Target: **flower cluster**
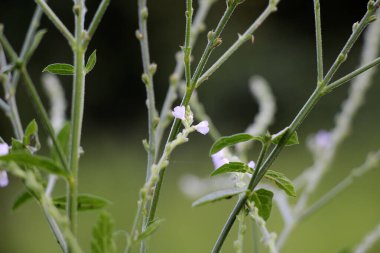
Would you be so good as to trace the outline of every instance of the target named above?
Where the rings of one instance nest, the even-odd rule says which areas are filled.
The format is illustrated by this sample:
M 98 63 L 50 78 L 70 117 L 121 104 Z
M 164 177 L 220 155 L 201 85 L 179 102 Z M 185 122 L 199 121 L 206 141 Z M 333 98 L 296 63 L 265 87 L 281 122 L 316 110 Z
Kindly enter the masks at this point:
M 9 182 L 7 172 L 5 171 L 1 171 L 0 169 L 0 187 L 5 187 L 7 186 Z M 7 155 L 9 152 L 9 146 L 5 143 L 0 143 L 0 156 Z
M 208 121 L 203 121 L 198 124 L 194 126 L 192 126 L 193 120 L 193 114 L 188 106 L 188 108 L 185 108 L 185 106 L 177 106 L 173 109 L 172 114 L 175 118 L 180 119 L 185 127 L 188 128 L 192 127 L 197 131 L 202 134 L 205 135 L 209 132 L 209 125 Z

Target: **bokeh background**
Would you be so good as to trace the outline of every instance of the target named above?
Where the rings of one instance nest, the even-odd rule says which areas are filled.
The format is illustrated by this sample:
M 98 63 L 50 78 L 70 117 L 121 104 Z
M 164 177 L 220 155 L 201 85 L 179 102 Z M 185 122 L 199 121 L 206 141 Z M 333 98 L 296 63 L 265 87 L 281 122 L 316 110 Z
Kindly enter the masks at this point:
M 138 192 L 144 181 L 146 155 L 140 141 L 147 137 L 145 90 L 140 78 L 142 72 L 139 46 L 134 35 L 137 26 L 136 1 L 113 0 L 89 50 L 97 49 L 98 63 L 87 79 L 83 142 L 85 153 L 81 161 L 80 192 L 96 194 L 110 199 L 113 204 L 108 208 L 114 217 L 116 229 L 121 231 L 130 228 L 135 211 Z M 279 10 L 256 32 L 254 44 L 246 43 L 199 91 L 199 95 L 223 136 L 242 131 L 252 120 L 257 110 L 257 105 L 248 91 L 248 79 L 253 75 L 261 75 L 269 81 L 276 97 L 278 108 L 275 122 L 269 130 L 276 132 L 288 124 L 303 104 L 315 86 L 316 73 L 312 1 L 298 0 L 283 0 L 279 6 Z M 182 175 L 190 173 L 207 178 L 213 167 L 207 155 L 212 142 L 208 137 L 193 135 L 189 143 L 179 148 L 172 157 L 173 161 L 165 179 L 158 215 L 166 220 L 151 242 L 153 253 L 166 252 L 209 252 L 235 201 L 226 201 L 199 208 L 191 208 L 192 200 L 184 196 L 179 189 L 178 183 Z M 303 223 L 295 230 L 283 252 L 306 252 L 310 253 L 337 252 L 353 246 L 380 221 L 379 181 L 380 171 L 374 170 L 358 180 L 335 200 Z M 10 186 L 0 190 L 0 253 L 55 253 L 59 250 L 37 205 L 31 202 L 14 212 L 10 211 L 14 199 L 22 190 L 21 183 L 12 177 Z M 159 65 L 155 80 L 158 108 L 160 108 L 168 86 L 168 78 L 175 65 L 174 56 L 183 42 L 185 1 L 173 0 L 149 1 L 150 12 L 149 27 L 151 59 Z M 379 109 L 380 75 L 376 75 L 373 86 L 367 96 L 366 102 L 356 118 L 351 134 L 341 147 L 332 167 L 313 199 L 330 189 L 354 168 L 363 162 L 368 152 L 378 149 L 380 145 L 379 122 Z M 301 145 L 285 150 L 273 167 L 292 178 L 313 162 L 304 146 L 308 135 L 322 129 L 331 129 L 334 124 L 334 118 L 347 94 L 347 85 L 321 101 L 299 131 Z M 333 1 L 321 0 L 326 68 L 330 65 L 351 32 L 352 24 L 360 19 L 366 10 L 366 0 L 356 1 Z M 42 69 L 52 62 L 72 62 L 72 57 L 69 46 L 44 16 L 41 26 L 47 28 L 48 32 L 28 67 L 35 82 L 39 84 Z M 5 25 L 5 33 L 16 49 L 20 48 L 35 6 L 32 0 L 0 0 L 0 22 Z M 214 62 L 260 13 L 268 2 L 264 0 L 247 0 L 235 13 L 223 35 L 223 43 L 210 58 L 210 63 Z M 91 238 L 91 228 L 96 220 L 98 211 L 80 213 L 80 239 L 84 248 L 88 250 Z M 68 27 L 73 28 L 72 1 L 48 1 Z M 18 100 L 24 125 L 36 116 L 29 101 L 20 85 Z M 225 0 L 219 0 L 212 9 L 206 23 L 208 29 L 214 28 L 224 10 Z M 357 66 L 361 41 L 354 48 L 338 75 L 342 75 Z M 13 131 L 6 117 L 0 113 L 0 136 L 9 142 Z M 278 231 L 282 225 L 276 209 L 268 226 L 271 230 Z M 206 34 L 202 35 L 194 51 L 196 63 L 206 43 Z M 99 1 L 88 0 L 88 21 L 93 14 Z M 70 100 L 71 79 L 67 77 L 60 77 Z M 231 238 L 222 252 L 233 252 Z M 380 242 L 370 252 L 380 252 Z M 250 252 L 251 243 L 248 238 L 246 252 Z M 123 235 L 120 231 L 119 244 L 123 244 Z M 58 194 L 63 185 L 58 185 Z

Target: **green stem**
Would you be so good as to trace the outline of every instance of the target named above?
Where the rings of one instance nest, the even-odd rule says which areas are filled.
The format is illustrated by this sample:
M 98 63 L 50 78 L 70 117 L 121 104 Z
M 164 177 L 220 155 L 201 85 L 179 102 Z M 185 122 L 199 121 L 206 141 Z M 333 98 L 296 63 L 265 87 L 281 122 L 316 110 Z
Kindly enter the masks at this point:
M 187 0 L 187 8 L 185 16 L 186 16 L 186 31 L 185 36 L 184 55 L 185 76 L 187 86 L 191 85 L 191 34 L 191 30 L 193 13 L 192 0 Z
M 75 39 L 71 33 L 66 27 L 63 23 L 49 6 L 44 0 L 35 0 L 36 3 L 41 7 L 45 14 L 52 22 L 56 27 L 68 41 L 71 46 L 75 45 Z
M 46 132 L 53 142 L 53 144 L 58 154 L 62 164 L 68 172 L 68 167 L 64 153 L 57 139 L 56 140 L 55 132 L 52 126 L 47 113 L 31 79 L 24 63 L 19 61 L 17 54 L 9 43 L 4 34 L 0 32 L 0 42 L 3 46 L 6 52 L 9 56 L 12 61 L 17 67 L 21 73 L 22 78 L 25 84 L 27 91 L 36 110 L 39 118 L 43 125 Z
M 247 200 L 248 200 L 249 194 L 253 189 L 252 185 L 255 180 L 254 180 L 258 175 L 258 173 L 267 154 L 269 150 L 270 146 L 270 142 L 266 142 L 262 147 L 256 166 L 256 168 L 250 182 L 248 188 L 247 186 L 248 191 L 243 195 L 241 196 L 230 215 L 226 223 L 223 228 L 221 233 L 216 242 L 212 251 L 212 253 L 218 253 L 221 249 L 224 242 L 235 221 L 237 216 L 240 212 L 244 206 Z
M 232 15 L 238 4 L 238 0 L 236 0 L 229 6 L 228 6 L 220 21 L 219 22 L 215 31 L 211 37 L 203 53 L 199 63 L 191 80 L 191 85 L 187 87 L 186 92 L 183 98 L 181 105 L 185 106 L 185 107 L 189 105 L 190 99 L 196 87 L 196 84 L 204 68 L 207 63 L 208 59 L 212 52 L 215 48 L 215 42 L 220 39 L 219 37 L 224 29 L 228 21 Z M 160 193 L 163 180 L 165 173 L 166 168 L 164 168 L 160 171 L 158 181 L 155 186 L 153 194 L 153 198 L 150 207 L 148 215 L 148 224 L 154 220 Z M 168 138 L 167 143 L 173 141 L 179 132 L 181 124 L 181 120 L 175 119 L 172 125 L 170 133 Z
M 74 73 L 72 101 L 71 122 L 71 129 L 69 151 L 69 162 L 71 174 L 68 184 L 68 199 L 67 212 L 70 222 L 70 226 L 73 234 L 76 235 L 77 227 L 77 206 L 78 184 L 79 159 L 80 155 L 81 136 L 83 119 L 84 103 L 85 81 L 85 56 L 86 48 L 83 47 L 84 37 L 83 39 L 84 25 L 84 21 L 86 8 L 83 0 L 76 0 L 74 5 L 75 21 L 75 41 L 76 39 L 74 50 Z M 71 253 L 72 249 L 69 248 L 68 252 Z
M 375 3 L 371 0 L 368 2 L 368 6 L 366 14 L 363 17 L 359 23 L 354 24 L 353 29 L 353 31 L 350 37 L 338 56 L 334 62 L 332 66 L 324 78 L 324 83 L 326 84 L 330 83 L 331 80 L 341 65 L 347 58 L 348 54 L 359 37 L 360 35 L 368 25 L 368 24 L 372 22 L 377 18 L 374 15 L 379 6 L 380 1 L 378 0 Z
M 148 15 L 147 0 L 138 0 L 138 13 L 139 29 L 137 38 L 139 38 L 142 57 L 143 69 L 144 72 L 142 76 L 143 82 L 145 83 L 147 96 L 148 118 L 148 127 L 149 137 L 148 159 L 146 171 L 146 181 L 148 181 L 151 174 L 151 168 L 156 158 L 156 153 L 155 134 L 157 111 L 156 112 L 155 99 L 154 86 L 153 77 L 155 70 L 152 70 L 153 65 L 150 61 L 149 45 L 147 23 Z
M 48 114 L 45 109 L 33 83 L 25 66 L 23 66 L 20 70 L 22 78 L 28 93 L 34 106 L 38 116 L 43 125 L 46 132 L 51 139 L 60 159 L 61 162 L 64 168 L 68 171 L 68 166 L 65 155 L 60 144 L 57 139 L 55 133 L 54 129 L 51 124 Z
M 170 77 L 170 85 L 163 104 L 160 114 L 160 120 L 157 126 L 156 133 L 156 147 L 158 153 L 159 151 L 160 145 L 165 130 L 170 123 L 171 119 L 170 111 L 172 107 L 174 102 L 177 98 L 177 94 L 178 86 L 182 77 L 184 69 L 183 60 L 182 62 L 183 52 L 179 51 L 176 55 L 176 65 L 174 70 Z M 204 25 L 204 21 L 206 18 L 212 5 L 217 1 L 215 0 L 210 0 L 206 1 L 199 1 L 199 6 L 194 19 L 191 30 L 191 34 L 190 47 L 193 48 Z M 211 134 L 211 127 L 210 132 Z
M 373 15 L 378 7 L 380 1 L 379 0 L 375 2 L 370 1 L 368 5 L 368 9 L 366 13 L 351 35 L 338 57 L 331 67 L 324 79 L 316 88 L 306 103 L 289 126 L 288 129 L 281 139 L 277 146 L 272 151 L 262 166 L 258 166 L 256 170 L 259 170 L 257 177 L 252 177 L 247 190 L 252 192 L 264 176 L 267 171 L 279 155 L 289 139 L 302 123 L 319 100 L 325 93 L 326 87 L 335 73 L 339 68 L 354 44 L 364 29 L 373 19 Z M 236 218 L 236 216 L 244 205 L 248 197 L 242 197 L 234 208 L 221 233 L 214 247 L 213 253 L 219 252 Z
M 84 48 L 86 48 L 93 37 L 104 15 L 109 5 L 110 1 L 111 0 L 102 0 L 89 26 L 87 33 L 86 40 L 84 43 Z
M 267 7 L 259 17 L 255 21 L 244 33 L 243 35 L 239 36 L 238 40 L 234 44 L 201 76 L 197 82 L 197 88 L 205 81 L 226 61 L 246 42 L 253 39 L 252 35 L 270 15 L 277 10 L 277 6 L 280 1 L 276 0 L 274 1 L 270 1 Z
M 318 0 L 314 0 L 314 9 L 315 21 L 316 41 L 317 61 L 317 76 L 318 83 L 322 82 L 324 74 L 323 73 L 323 57 L 322 38 L 321 26 L 320 7 L 320 1 Z
M 357 76 L 363 73 L 379 64 L 380 64 L 380 57 L 379 57 L 367 64 L 339 79 L 330 84 L 326 87 L 324 92 L 327 93 L 329 93 L 335 89 L 348 82 Z

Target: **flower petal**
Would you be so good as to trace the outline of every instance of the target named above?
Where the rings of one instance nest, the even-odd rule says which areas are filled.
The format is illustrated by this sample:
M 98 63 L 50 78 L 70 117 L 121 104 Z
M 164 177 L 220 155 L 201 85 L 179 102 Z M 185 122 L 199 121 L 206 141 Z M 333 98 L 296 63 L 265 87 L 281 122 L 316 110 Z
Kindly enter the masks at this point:
M 195 127 L 196 131 L 197 131 L 202 134 L 205 135 L 209 132 L 209 125 L 208 121 L 203 121 L 201 122 L 197 125 Z

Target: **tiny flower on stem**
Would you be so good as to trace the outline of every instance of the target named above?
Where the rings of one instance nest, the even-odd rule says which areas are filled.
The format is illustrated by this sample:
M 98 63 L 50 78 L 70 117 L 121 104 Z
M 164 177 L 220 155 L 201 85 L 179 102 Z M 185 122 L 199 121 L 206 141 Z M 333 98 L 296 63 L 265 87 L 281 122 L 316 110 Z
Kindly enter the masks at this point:
M 255 169 L 256 164 L 255 163 L 254 161 L 250 161 L 248 164 L 249 167 L 253 169 Z
M 176 118 L 181 120 L 185 120 L 185 116 L 186 112 L 185 106 L 176 106 L 172 112 L 172 115 Z
M 6 172 L 7 171 L 0 171 L 0 187 L 6 187 L 8 184 L 9 183 L 8 176 Z M 5 143 L 1 143 L 0 146 L 0 156 L 7 155 L 9 152 L 9 146 Z
M 215 169 L 217 169 L 225 164 L 229 163 L 229 161 L 228 159 L 224 157 L 224 152 L 225 151 L 221 150 L 220 151 L 216 153 L 211 156 L 214 166 Z
M 193 127 L 197 130 L 195 131 L 197 131 L 202 134 L 205 135 L 209 132 L 209 125 L 208 121 L 203 121 L 201 122 L 197 125 Z

